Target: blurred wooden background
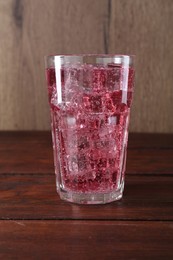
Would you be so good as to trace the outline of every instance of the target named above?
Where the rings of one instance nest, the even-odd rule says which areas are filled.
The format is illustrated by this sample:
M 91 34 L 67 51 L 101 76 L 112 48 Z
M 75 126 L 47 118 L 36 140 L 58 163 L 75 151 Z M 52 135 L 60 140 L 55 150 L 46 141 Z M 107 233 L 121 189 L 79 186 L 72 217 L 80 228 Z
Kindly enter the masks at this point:
M 136 87 L 131 119 L 130 130 L 134 132 L 173 132 L 173 27 L 173 0 L 167 0 L 0 0 L 0 130 L 14 130 L 49 129 L 50 125 L 44 69 L 44 55 L 58 53 L 119 53 L 136 55 Z

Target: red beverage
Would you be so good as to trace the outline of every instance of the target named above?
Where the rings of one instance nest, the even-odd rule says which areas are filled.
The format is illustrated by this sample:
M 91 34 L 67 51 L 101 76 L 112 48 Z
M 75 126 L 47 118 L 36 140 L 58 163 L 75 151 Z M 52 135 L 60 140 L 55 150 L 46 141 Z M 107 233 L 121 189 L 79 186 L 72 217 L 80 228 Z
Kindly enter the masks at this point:
M 69 193 L 67 200 L 81 203 L 82 201 L 74 199 L 77 195 L 106 194 L 112 194 L 122 188 L 123 184 L 126 159 L 126 153 L 128 134 L 128 130 L 130 107 L 132 99 L 134 72 L 133 68 L 125 67 L 119 64 L 110 63 L 105 65 L 95 64 L 80 64 L 61 66 L 60 71 L 53 68 L 47 68 L 47 77 L 49 97 L 49 101 L 51 109 L 53 142 L 54 152 L 55 170 L 57 178 L 57 182 L 58 192 Z M 85 198 L 83 203 L 92 203 Z M 106 202 L 111 201 L 110 197 Z M 98 203 L 94 199 L 94 203 Z

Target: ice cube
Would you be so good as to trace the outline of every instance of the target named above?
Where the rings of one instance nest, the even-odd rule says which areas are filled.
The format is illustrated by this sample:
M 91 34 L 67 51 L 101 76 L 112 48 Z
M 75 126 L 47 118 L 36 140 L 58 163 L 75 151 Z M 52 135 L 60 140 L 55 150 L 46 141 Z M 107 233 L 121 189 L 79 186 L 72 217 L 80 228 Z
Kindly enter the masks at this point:
M 87 111 L 93 113 L 91 112 L 97 113 L 102 112 L 102 96 L 100 95 L 90 95 L 84 94 L 83 99 L 84 107 Z
M 64 67 L 64 71 L 63 75 L 64 79 L 64 83 L 67 84 L 70 82 L 71 83 L 77 83 L 78 81 L 78 72 L 77 68 L 70 66 L 66 67 Z
M 88 95 L 84 95 L 83 97 L 83 101 L 84 107 L 86 110 L 90 110 L 91 108 L 90 100 L 90 96 Z
M 114 158 L 109 158 L 108 160 L 110 168 L 111 167 L 115 167 L 116 159 Z
M 87 160 L 84 154 L 77 154 L 69 158 L 69 166 L 70 164 L 69 169 L 72 171 L 76 171 L 74 172 L 85 170 L 87 167 Z
M 66 133 L 70 134 L 70 130 L 69 130 L 67 131 L 67 129 L 71 129 L 71 130 L 74 129 L 75 131 L 76 125 L 76 120 L 75 116 L 71 113 L 65 112 L 67 113 L 62 114 L 64 113 L 62 113 L 59 119 L 59 127 L 63 130 L 65 130 L 68 132 Z
M 107 76 L 105 68 L 103 68 L 95 67 L 93 70 L 93 89 L 99 91 L 97 90 L 101 91 L 99 90 L 104 90 L 106 85 L 106 80 Z
M 111 175 L 111 171 L 108 169 L 107 168 L 104 172 L 104 178 L 108 180 L 109 178 L 110 180 Z
M 114 105 L 114 106 L 122 103 L 122 90 L 120 90 L 116 91 L 118 90 L 112 92 L 114 93 L 111 94 L 111 98 Z
M 116 106 L 114 104 L 110 93 L 106 93 L 106 94 L 103 101 L 103 105 L 105 112 L 114 112 L 116 108 Z
M 106 168 L 107 164 L 107 159 L 105 158 L 100 158 L 97 163 L 97 167 L 101 169 Z
M 91 108 L 93 112 L 102 112 L 102 100 L 101 96 L 97 95 L 98 96 L 91 96 L 90 101 L 91 99 Z
M 99 156 L 99 151 L 95 150 L 91 150 L 89 156 L 89 164 L 91 168 L 91 169 L 95 169 L 97 166 L 97 164 Z
M 117 120 L 118 122 L 117 117 L 117 115 L 111 115 L 113 116 L 109 116 L 108 119 L 108 124 L 111 125 L 117 125 Z
M 67 116 L 66 121 L 67 119 L 67 124 L 70 128 L 72 125 L 72 127 L 76 125 L 76 118 L 72 116 Z
M 86 120 L 82 115 L 81 117 L 81 113 L 78 113 L 77 122 L 77 124 L 78 128 L 82 129 L 86 127 L 87 126 L 86 121 Z
M 86 136 L 80 136 L 78 139 L 78 149 L 80 150 L 84 150 L 85 148 L 89 148 L 89 144 L 88 137 Z
M 88 180 L 89 180 L 93 181 L 96 177 L 96 171 L 92 170 L 94 171 L 89 172 L 87 176 Z
M 107 72 L 107 89 L 112 91 L 113 90 L 120 90 L 121 88 L 121 82 L 122 74 L 122 70 L 120 66 L 113 64 L 114 65 L 110 65 L 112 64 L 108 65 Z
M 66 147 L 68 154 L 74 154 L 74 152 L 77 152 L 78 146 L 78 142 L 76 134 L 76 132 L 74 131 L 70 132 L 69 129 L 66 135 L 66 139 L 65 141 Z
M 109 147 L 109 143 L 110 145 L 109 140 L 105 139 L 99 139 L 95 141 L 94 144 L 96 149 L 103 149 Z
M 90 92 L 92 89 L 92 69 L 93 69 L 92 65 L 84 65 L 83 70 L 81 73 L 82 74 L 81 81 L 82 81 L 81 83 L 83 87 L 83 90 L 86 92 Z
M 69 158 L 69 168 L 70 172 L 74 174 L 74 173 L 78 173 L 78 161 L 76 157 L 77 156 L 73 156 L 75 157 Z
M 82 155 L 78 155 L 78 167 L 80 171 L 86 169 L 87 167 L 87 161 L 85 155 L 81 154 Z
M 82 88 L 80 84 L 81 80 L 80 79 L 80 70 L 76 68 L 71 67 L 67 67 L 65 68 L 64 69 L 64 85 L 62 91 L 62 97 L 63 97 L 65 102 L 70 102 L 71 104 L 74 103 L 75 105 L 80 103 L 79 99 L 82 92 Z
M 87 160 L 84 154 L 76 154 L 78 155 L 70 156 L 69 159 L 69 170 L 73 173 L 77 173 L 86 169 L 87 169 Z
M 101 170 L 97 170 L 95 180 L 97 181 L 95 182 L 101 183 L 103 178 L 103 171 Z

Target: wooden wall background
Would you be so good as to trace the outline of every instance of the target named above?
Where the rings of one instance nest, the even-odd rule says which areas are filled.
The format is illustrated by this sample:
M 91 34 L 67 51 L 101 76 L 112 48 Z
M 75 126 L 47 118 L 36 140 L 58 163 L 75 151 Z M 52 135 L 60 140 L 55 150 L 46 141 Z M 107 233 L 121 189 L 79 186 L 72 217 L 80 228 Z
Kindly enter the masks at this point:
M 0 0 L 0 130 L 14 130 L 49 129 L 49 112 L 47 98 L 46 85 L 44 75 L 44 63 L 43 58 L 45 54 L 56 53 L 124 53 L 136 54 L 136 88 L 131 119 L 131 131 L 136 132 L 173 132 L 173 34 L 173 0 Z

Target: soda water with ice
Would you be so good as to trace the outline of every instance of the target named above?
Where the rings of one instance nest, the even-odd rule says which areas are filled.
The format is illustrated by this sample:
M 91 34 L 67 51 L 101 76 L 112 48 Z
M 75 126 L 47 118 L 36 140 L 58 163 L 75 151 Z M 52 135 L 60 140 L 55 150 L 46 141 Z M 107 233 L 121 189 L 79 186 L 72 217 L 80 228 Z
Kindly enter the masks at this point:
M 106 65 L 100 64 L 71 64 L 63 65 L 57 70 L 53 67 L 49 67 L 46 71 L 47 77 L 49 101 L 51 112 L 51 121 L 54 155 L 55 170 L 57 181 L 57 186 L 58 192 L 65 194 L 64 198 L 72 202 L 87 203 L 99 203 L 99 196 L 102 197 L 103 203 L 115 200 L 121 197 L 121 192 L 118 196 L 118 191 L 123 190 L 126 159 L 126 152 L 128 137 L 128 132 L 130 108 L 132 100 L 134 77 L 134 69 L 131 67 L 124 67 L 120 64 L 111 63 Z

